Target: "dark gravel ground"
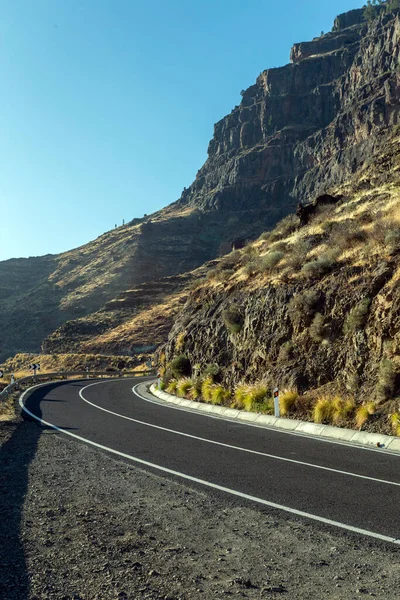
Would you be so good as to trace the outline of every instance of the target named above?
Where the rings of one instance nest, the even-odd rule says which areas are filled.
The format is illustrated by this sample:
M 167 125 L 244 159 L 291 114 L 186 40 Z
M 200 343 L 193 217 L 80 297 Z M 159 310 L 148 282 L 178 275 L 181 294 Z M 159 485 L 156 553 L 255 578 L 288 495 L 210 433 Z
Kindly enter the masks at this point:
M 398 599 L 400 587 L 400 548 L 290 517 L 281 513 L 234 501 L 229 497 L 197 487 L 191 487 L 155 473 L 149 472 L 53 431 L 19 419 L 0 423 L 0 537 L 0 596 L 2 600 L 47 599 L 68 600 L 161 599 L 278 598 L 319 600 L 334 599 L 348 600 L 369 596 L 387 600 Z M 398 507 L 393 507 L 393 518 L 397 518 Z

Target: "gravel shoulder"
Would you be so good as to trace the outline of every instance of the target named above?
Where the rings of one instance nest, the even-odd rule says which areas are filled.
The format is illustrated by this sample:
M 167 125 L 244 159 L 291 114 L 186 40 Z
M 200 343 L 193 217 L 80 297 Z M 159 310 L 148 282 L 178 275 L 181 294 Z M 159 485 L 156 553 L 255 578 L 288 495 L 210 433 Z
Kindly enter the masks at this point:
M 17 417 L 13 421 L 0 423 L 0 534 L 2 541 L 0 553 L 0 597 L 5 600 L 67 600 L 162 599 L 167 600 L 214 599 L 230 597 L 250 598 L 331 599 L 350 600 L 364 595 L 388 600 L 397 599 L 400 586 L 399 548 L 268 510 L 234 500 L 220 493 L 184 484 L 173 479 L 137 467 L 104 452 Z M 394 519 L 398 507 L 392 507 Z

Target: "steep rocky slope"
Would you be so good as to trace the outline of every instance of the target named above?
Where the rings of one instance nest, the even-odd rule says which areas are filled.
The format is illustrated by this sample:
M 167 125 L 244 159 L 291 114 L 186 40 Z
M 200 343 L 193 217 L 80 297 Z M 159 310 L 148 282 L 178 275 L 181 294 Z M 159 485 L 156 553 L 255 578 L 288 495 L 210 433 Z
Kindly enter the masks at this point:
M 287 218 L 274 230 L 240 251 L 223 258 L 208 280 L 191 293 L 171 332 L 168 343 L 161 357 L 169 366 L 173 358 L 183 354 L 189 358 L 193 372 L 197 377 L 213 371 L 217 380 L 232 392 L 241 383 L 264 382 L 269 389 L 276 386 L 308 394 L 305 400 L 299 400 L 297 408 L 307 419 L 313 396 L 352 398 L 357 403 L 373 401 L 370 410 L 376 414 L 370 425 L 390 433 L 392 425 L 387 416 L 399 412 L 400 380 L 400 135 L 399 131 L 373 165 L 366 165 L 353 182 L 337 188 L 331 202 L 315 206 L 308 223 L 302 226 L 299 217 Z
M 137 306 L 114 319 L 99 321 L 110 312 L 102 308 L 120 294 L 153 280 L 188 272 L 229 249 L 234 238 L 253 239 L 295 209 L 297 202 L 306 203 L 331 187 L 346 182 L 368 160 L 373 161 L 392 135 L 399 118 L 399 40 L 400 24 L 398 10 L 366 24 L 361 11 L 352 11 L 337 18 L 333 31 L 310 42 L 294 45 L 291 55 L 292 64 L 262 72 L 254 85 L 242 92 L 242 101 L 231 113 L 215 125 L 215 131 L 208 150 L 208 159 L 189 188 L 184 190 L 180 199 L 169 207 L 145 219 L 134 220 L 127 226 L 107 233 L 83 247 L 60 255 L 0 263 L 0 358 L 19 350 L 38 350 L 43 339 L 65 323 L 97 313 L 86 322 L 95 325 L 93 333 L 103 335 L 137 316 Z M 141 344 L 142 338 L 130 342 L 128 326 L 124 332 L 123 353 Z M 58 338 L 57 347 L 62 350 L 62 332 L 74 331 L 75 325 L 68 325 L 50 340 Z M 89 324 L 87 339 L 81 338 L 92 349 Z M 158 341 L 164 336 L 164 329 L 162 335 L 155 332 L 151 339 Z M 10 278 L 17 266 L 17 281 Z M 122 351 L 115 342 L 113 351 Z M 99 352 L 103 346 L 104 339 L 99 341 Z M 66 348 L 75 342 L 68 339 Z

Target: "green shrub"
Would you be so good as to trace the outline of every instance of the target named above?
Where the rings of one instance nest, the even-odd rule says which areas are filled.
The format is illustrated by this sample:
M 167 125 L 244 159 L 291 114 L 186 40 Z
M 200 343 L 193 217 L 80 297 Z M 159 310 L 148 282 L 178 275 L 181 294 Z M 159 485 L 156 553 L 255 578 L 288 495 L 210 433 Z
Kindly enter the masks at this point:
M 316 290 L 305 290 L 305 291 L 295 294 L 290 301 L 288 306 L 289 314 L 294 321 L 298 321 L 301 319 L 305 319 L 308 323 L 315 313 L 317 304 L 318 304 L 320 296 Z
M 311 324 L 309 328 L 309 332 L 310 336 L 314 341 L 318 342 L 322 342 L 325 337 L 325 321 L 324 316 L 320 313 L 316 313 Z
M 223 282 L 228 280 L 234 274 L 234 270 L 233 269 L 229 269 L 221 270 L 217 269 L 215 273 L 214 278 L 216 281 Z
M 193 291 L 197 289 L 206 283 L 207 279 L 207 278 L 202 277 L 204 278 L 200 278 L 196 279 L 190 283 L 189 288 L 189 290 Z
M 272 232 L 270 232 L 269 240 L 272 242 L 289 236 L 291 234 L 298 228 L 299 224 L 299 219 L 295 214 L 291 214 L 279 221 Z
M 272 250 L 275 251 L 281 252 L 285 254 L 286 253 L 288 249 L 288 245 L 286 242 L 280 241 L 275 243 L 274 244 Z
M 230 333 L 235 334 L 239 333 L 243 327 L 244 321 L 243 315 L 238 305 L 232 304 L 228 308 L 224 310 L 222 315 L 225 325 Z
M 214 364 L 210 364 L 206 366 L 204 370 L 204 374 L 206 377 L 209 376 L 215 381 L 215 379 L 220 373 L 220 368 L 215 362 Z
M 275 267 L 282 259 L 284 256 L 284 252 L 278 250 L 274 250 L 265 255 L 261 260 L 261 264 L 262 268 L 267 269 L 271 269 Z
M 257 257 L 247 262 L 246 263 L 243 268 L 244 273 L 249 276 L 261 271 L 263 268 L 263 263 L 261 258 Z
M 187 376 L 190 376 L 191 372 L 191 364 L 189 359 L 184 355 L 179 355 L 172 360 L 169 367 L 171 372 L 173 376 L 177 379 Z
M 280 348 L 278 358 L 278 362 L 281 361 L 286 361 L 291 359 L 293 354 L 294 347 L 292 342 L 290 341 L 286 341 L 288 342 L 283 343 Z
M 176 388 L 177 395 L 180 397 L 185 398 L 189 393 L 193 385 L 192 380 L 189 378 L 185 378 L 178 380 Z
M 343 330 L 345 334 L 354 333 L 355 331 L 363 329 L 368 317 L 369 309 L 371 302 L 370 298 L 365 298 L 357 304 L 349 313 L 346 318 L 344 325 Z
M 229 270 L 234 269 L 235 266 L 240 262 L 241 256 L 240 251 L 236 250 L 225 256 L 220 260 L 219 267 L 224 270 Z
M 306 262 L 307 256 L 311 248 L 310 242 L 306 240 L 301 240 L 295 244 L 288 246 L 287 251 L 286 259 L 286 263 L 291 269 L 296 270 L 300 269 L 304 266 Z
M 330 272 L 335 265 L 340 254 L 340 251 L 332 249 L 334 250 L 329 250 L 319 256 L 317 259 L 305 264 L 301 269 L 301 273 L 306 277 L 310 279 L 314 279 L 319 278 Z
M 389 249 L 392 253 L 400 248 L 400 230 L 398 229 L 391 229 L 385 236 L 385 244 Z
M 391 360 L 387 359 L 383 359 L 380 364 L 378 377 L 377 388 L 377 394 L 380 399 L 384 400 L 389 398 L 393 395 L 395 388 L 396 370 L 395 372 L 394 364 Z

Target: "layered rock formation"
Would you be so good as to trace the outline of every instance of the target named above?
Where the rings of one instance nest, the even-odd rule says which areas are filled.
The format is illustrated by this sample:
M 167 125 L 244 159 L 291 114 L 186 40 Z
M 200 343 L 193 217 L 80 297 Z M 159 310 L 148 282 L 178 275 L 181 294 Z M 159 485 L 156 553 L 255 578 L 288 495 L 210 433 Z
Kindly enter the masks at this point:
M 215 125 L 214 135 L 209 145 L 207 161 L 199 171 L 194 182 L 175 203 L 144 221 L 136 220 L 124 228 L 109 232 L 86 246 L 59 256 L 25 260 L 17 286 L 6 283 L 0 291 L 0 358 L 21 350 L 37 350 L 45 337 L 68 320 L 88 316 L 121 293 L 151 280 L 186 272 L 229 250 L 231 241 L 236 238 L 254 238 L 294 210 L 298 202 L 307 203 L 317 196 L 348 180 L 366 161 L 374 161 L 397 125 L 399 117 L 399 44 L 400 24 L 398 11 L 382 16 L 371 24 L 364 23 L 362 11 L 352 11 L 338 17 L 333 32 L 307 43 L 295 45 L 291 53 L 292 63 L 281 68 L 267 70 L 260 74 L 255 83 L 242 93 L 242 101 L 231 113 Z M 7 283 L 15 264 L 8 261 L 0 263 L 0 278 Z M 32 278 L 32 272 L 38 265 L 38 274 Z

